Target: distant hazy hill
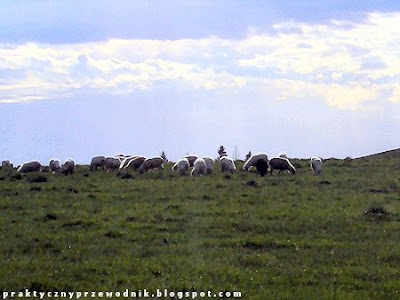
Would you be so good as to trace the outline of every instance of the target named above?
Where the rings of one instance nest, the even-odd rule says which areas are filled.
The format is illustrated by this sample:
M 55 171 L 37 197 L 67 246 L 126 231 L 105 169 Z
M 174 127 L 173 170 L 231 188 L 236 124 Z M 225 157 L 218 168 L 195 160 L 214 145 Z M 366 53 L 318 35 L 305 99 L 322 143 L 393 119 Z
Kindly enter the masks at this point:
M 368 155 L 360 157 L 358 158 L 369 158 L 367 159 L 374 158 L 400 158 L 400 147 L 399 149 L 395 149 L 386 151 L 380 153 Z

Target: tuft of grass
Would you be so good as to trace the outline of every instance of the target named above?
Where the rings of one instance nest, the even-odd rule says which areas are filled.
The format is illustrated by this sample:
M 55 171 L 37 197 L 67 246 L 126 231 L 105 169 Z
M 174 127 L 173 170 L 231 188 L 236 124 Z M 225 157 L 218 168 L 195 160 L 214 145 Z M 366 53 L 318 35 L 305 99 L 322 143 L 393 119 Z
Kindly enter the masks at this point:
M 11 177 L 10 181 L 21 180 L 22 180 L 22 175 L 18 173 L 16 174 L 11 176 Z
M 38 173 L 27 174 L 27 181 L 33 183 L 41 183 L 46 182 L 48 181 L 48 177 L 45 175 Z
M 381 205 L 373 204 L 368 209 L 364 211 L 364 214 L 367 220 L 375 222 L 390 221 L 395 217 L 395 215 L 387 211 L 385 207 Z
M 57 215 L 55 214 L 47 214 L 44 219 L 47 220 L 57 220 Z
M 104 236 L 115 239 L 115 238 L 119 238 L 123 236 L 123 234 L 117 231 L 107 231 L 104 235 Z
M 254 180 L 250 180 L 245 183 L 247 186 L 256 187 L 258 186 L 257 182 Z
M 39 186 L 34 186 L 30 188 L 30 191 L 34 191 L 41 192 L 42 190 L 43 189 Z

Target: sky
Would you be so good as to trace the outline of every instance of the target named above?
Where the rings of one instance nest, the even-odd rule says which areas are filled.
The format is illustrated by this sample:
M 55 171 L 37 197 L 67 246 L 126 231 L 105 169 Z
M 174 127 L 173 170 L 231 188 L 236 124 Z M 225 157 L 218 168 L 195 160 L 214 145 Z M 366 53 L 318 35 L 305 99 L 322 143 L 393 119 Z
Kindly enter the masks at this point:
M 88 164 L 93 156 L 122 154 L 157 156 L 164 151 L 168 159 L 174 161 L 187 154 L 217 157 L 218 146 L 223 145 L 230 156 L 241 159 L 249 152 L 264 152 L 273 157 L 284 151 L 289 158 L 332 157 L 357 157 L 400 147 L 397 136 L 400 129 L 400 5 L 397 1 L 369 0 L 365 1 L 323 0 L 274 1 L 204 0 L 193 1 L 171 0 L 136 1 L 118 0 L 79 1 L 75 0 L 2 0 L 0 7 L 0 160 L 9 159 L 15 165 L 35 159 L 47 165 L 52 157 L 63 161 L 72 157 L 77 163 Z

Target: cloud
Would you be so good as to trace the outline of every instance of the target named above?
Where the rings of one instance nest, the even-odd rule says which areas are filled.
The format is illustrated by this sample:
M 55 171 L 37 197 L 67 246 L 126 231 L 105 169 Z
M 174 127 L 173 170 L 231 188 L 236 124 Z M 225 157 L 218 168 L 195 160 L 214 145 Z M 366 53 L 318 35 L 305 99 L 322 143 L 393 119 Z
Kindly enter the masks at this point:
M 273 26 L 274 32 L 267 34 L 251 31 L 246 38 L 234 40 L 224 39 L 213 36 L 197 39 L 162 40 L 138 39 L 112 39 L 101 42 L 74 44 L 44 44 L 28 43 L 20 45 L 0 45 L 0 102 L 27 102 L 97 92 L 113 94 L 133 93 L 157 88 L 158 84 L 163 83 L 178 87 L 183 85 L 191 89 L 209 91 L 216 95 L 251 94 L 274 102 L 299 97 L 319 99 L 331 107 L 344 110 L 362 110 L 383 107 L 388 100 L 398 103 L 399 93 L 398 82 L 400 78 L 400 26 L 400 13 L 372 13 L 363 21 L 358 23 L 336 20 L 326 24 L 312 24 L 293 22 L 284 22 Z
M 390 101 L 394 103 L 400 103 L 400 85 L 398 84 L 397 84 L 393 86 L 393 90 L 392 94 L 390 98 Z

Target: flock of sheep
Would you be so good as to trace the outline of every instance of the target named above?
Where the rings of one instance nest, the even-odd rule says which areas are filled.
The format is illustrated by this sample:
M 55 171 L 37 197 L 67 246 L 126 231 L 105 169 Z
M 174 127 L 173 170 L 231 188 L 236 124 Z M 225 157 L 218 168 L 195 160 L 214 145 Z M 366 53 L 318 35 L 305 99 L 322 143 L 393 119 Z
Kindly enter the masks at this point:
M 142 173 L 155 169 L 164 170 L 163 164 L 167 161 L 161 157 L 157 157 L 147 158 L 143 156 L 130 156 L 121 154 L 113 157 L 97 156 L 92 158 L 90 166 L 91 171 L 99 169 L 103 169 L 109 172 L 117 170 L 122 171 L 128 170 L 135 171 Z M 271 175 L 274 170 L 287 171 L 292 174 L 296 174 L 296 170 L 287 157 L 286 154 L 282 154 L 269 160 L 267 154 L 263 153 L 253 155 L 244 162 L 243 170 L 248 171 L 251 167 L 255 167 L 261 176 L 265 176 L 269 170 Z M 193 155 L 186 155 L 178 160 L 172 167 L 172 171 L 177 171 L 181 175 L 188 173 L 191 167 L 190 176 L 197 176 L 211 174 L 214 169 L 214 159 L 208 156 L 200 157 Z M 73 174 L 76 166 L 74 160 L 68 158 L 62 165 L 58 159 L 52 159 L 47 167 L 42 166 L 39 161 L 33 161 L 25 163 L 17 168 L 17 173 L 26 173 L 46 170 L 54 173 Z M 233 174 L 236 170 L 235 160 L 227 156 L 220 157 L 221 173 L 228 172 Z M 314 175 L 322 174 L 322 160 L 318 157 L 312 157 L 310 161 L 310 166 Z M 12 167 L 12 165 L 8 160 L 2 161 L 2 167 Z

